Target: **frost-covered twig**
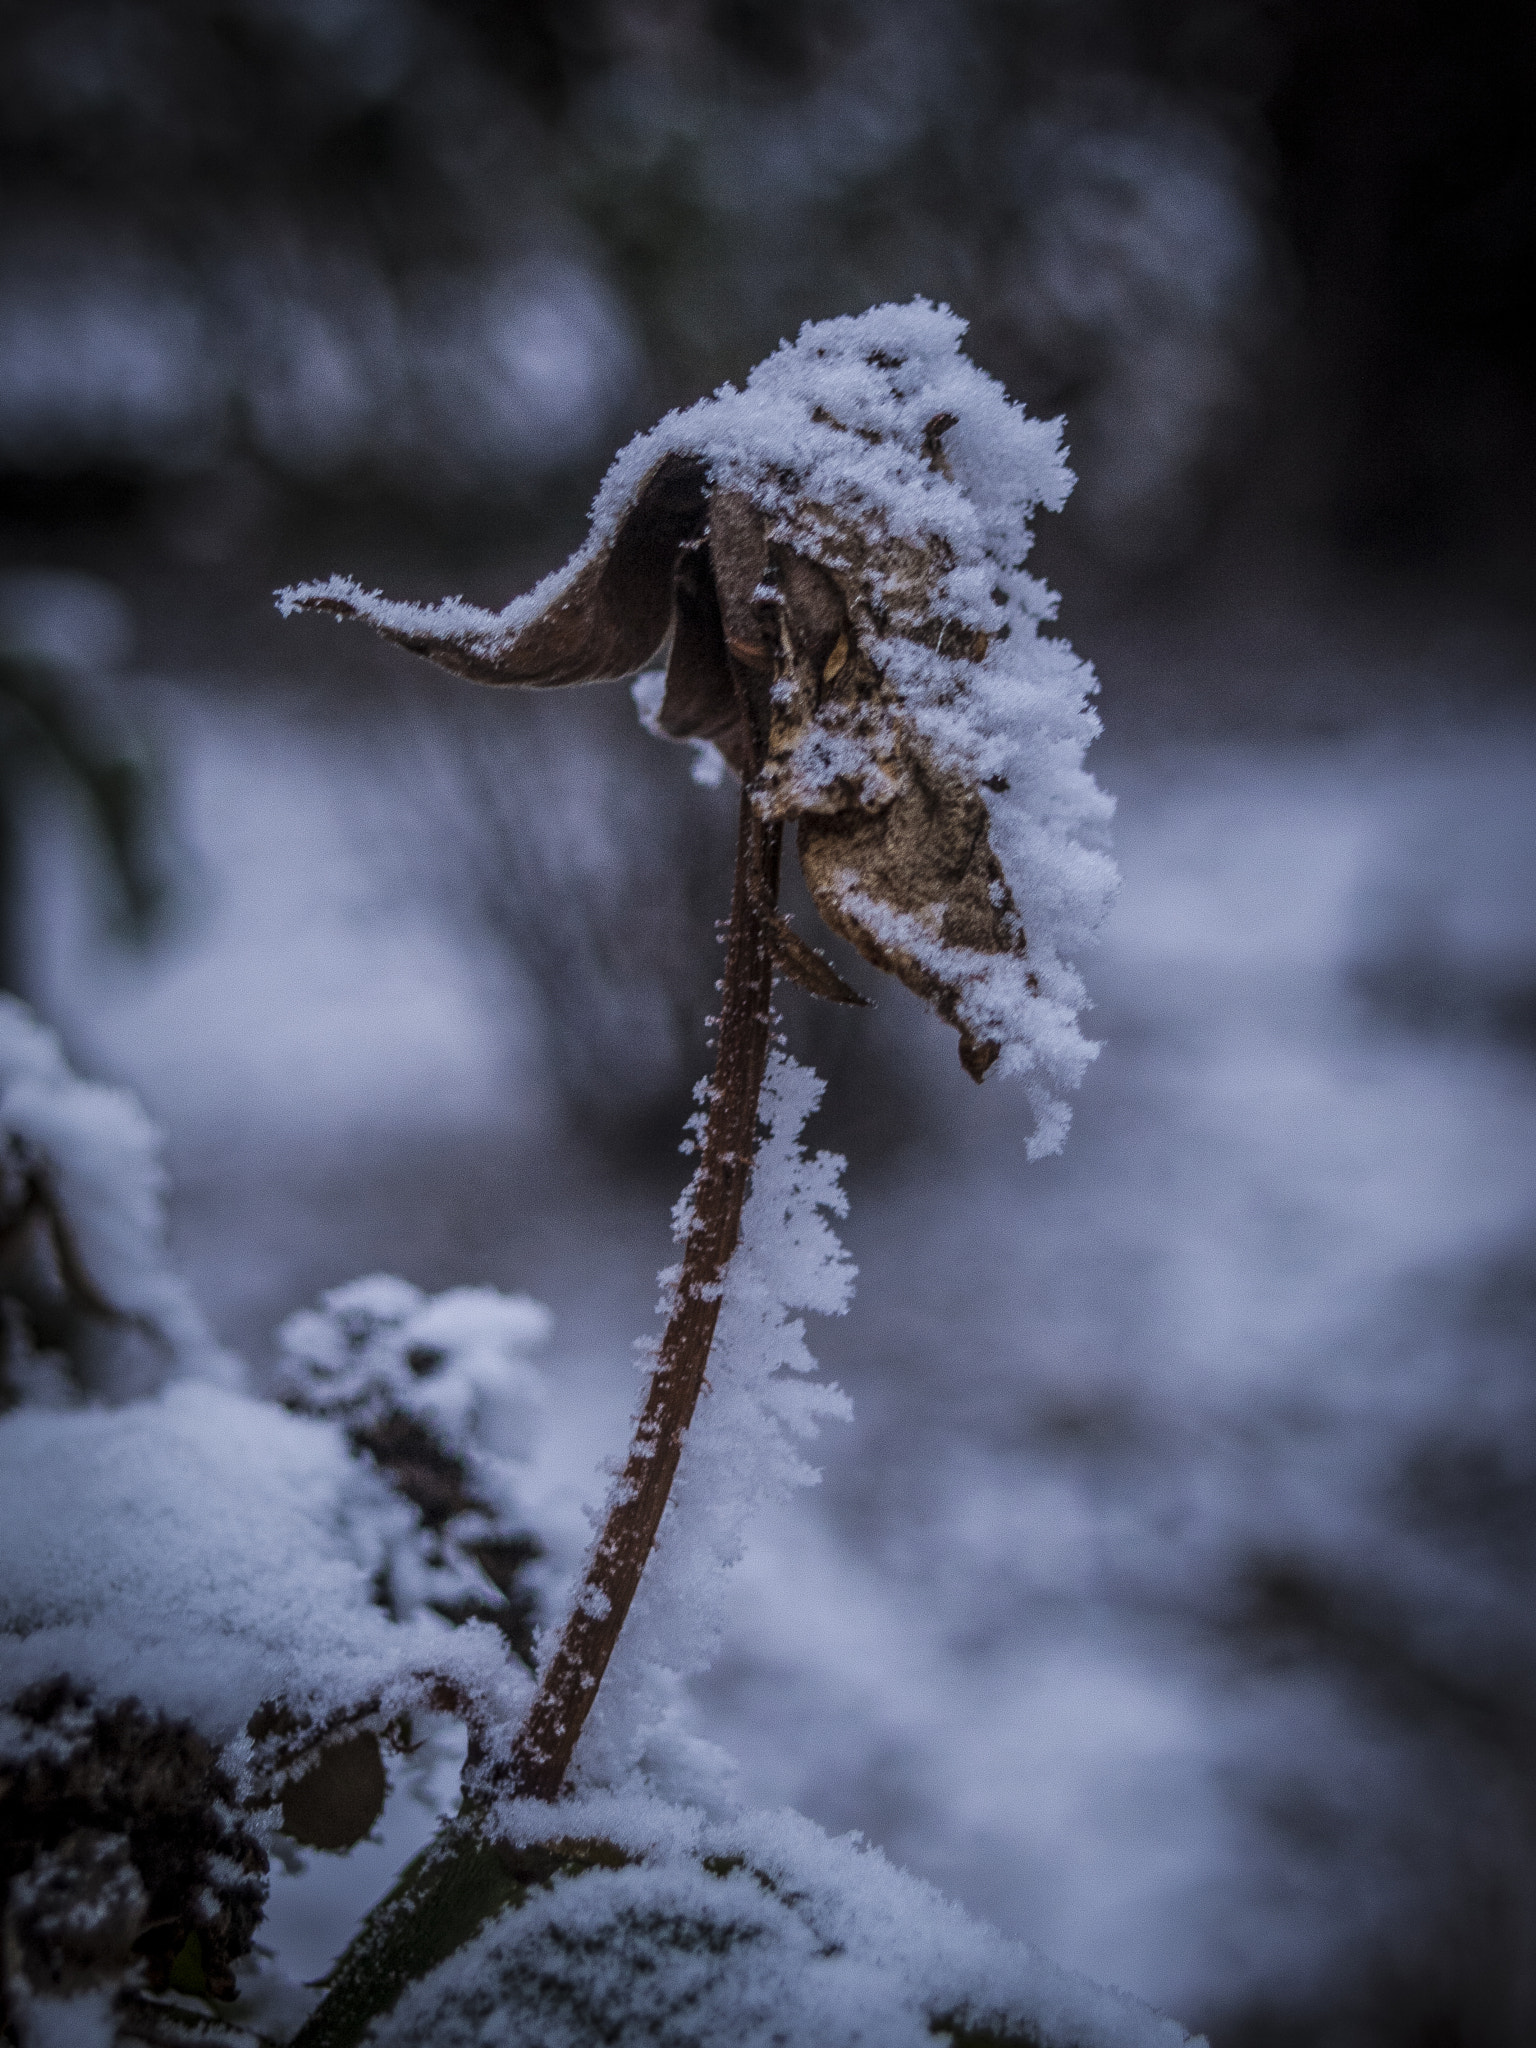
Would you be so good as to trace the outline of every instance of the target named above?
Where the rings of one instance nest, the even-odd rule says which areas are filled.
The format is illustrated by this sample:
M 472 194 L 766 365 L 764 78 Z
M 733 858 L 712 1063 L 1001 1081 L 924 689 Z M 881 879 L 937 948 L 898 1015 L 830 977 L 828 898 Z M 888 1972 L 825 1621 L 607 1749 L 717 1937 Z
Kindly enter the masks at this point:
M 833 1001 L 861 1000 L 776 911 L 782 828 L 794 822 L 801 870 L 822 918 L 875 965 L 896 975 L 957 1029 L 963 1067 L 978 1082 L 995 1066 L 1024 1076 L 1038 1119 L 1031 1154 L 1059 1150 L 1068 1117 L 1061 1097 L 1095 1052 L 1076 1029 L 1085 993 L 1062 948 L 1089 936 L 1116 878 L 1094 836 L 1109 814 L 1081 759 L 1097 725 L 1086 703 L 1092 674 L 1040 630 L 1055 601 L 1023 568 L 1033 508 L 1062 501 L 1070 484 L 1055 426 L 1033 421 L 957 350 L 963 323 L 924 302 L 807 326 L 747 380 L 670 417 L 619 454 L 597 498 L 589 539 L 563 570 L 496 615 L 451 598 L 433 607 L 394 602 L 339 576 L 279 593 L 279 607 L 357 619 L 456 673 L 486 683 L 546 687 L 634 672 L 668 640 L 665 676 L 640 696 L 651 729 L 711 750 L 742 779 L 742 823 L 720 1052 L 681 1285 L 628 1463 L 509 1775 L 522 1790 L 555 1797 L 653 1542 L 704 1371 L 754 1145 L 773 968 Z
M 1111 808 L 1081 764 L 1094 732 L 1091 673 L 1043 630 L 1055 600 L 1024 568 L 1035 506 L 1060 504 L 1070 486 L 1056 424 L 1033 421 L 957 350 L 964 323 L 922 301 L 807 326 L 747 379 L 667 419 L 619 454 L 598 496 L 588 540 L 564 569 L 495 615 L 453 598 L 432 606 L 393 602 L 338 576 L 279 594 L 280 608 L 364 621 L 398 644 L 476 682 L 545 687 L 635 674 L 667 643 L 665 678 L 638 691 L 643 716 L 665 736 L 708 748 L 742 780 L 741 821 L 718 1053 L 698 1173 L 685 1203 L 685 1254 L 633 1444 L 576 1598 L 527 1720 L 506 1751 L 486 1757 L 464 1812 L 365 1925 L 293 2048 L 349 2048 L 422 1969 L 421 1928 L 446 1957 L 500 1901 L 541 1802 L 557 1801 L 659 1533 L 722 1313 L 738 1310 L 737 1241 L 756 1149 L 775 968 L 832 1000 L 860 1000 L 776 910 L 782 830 L 793 822 L 802 874 L 821 918 L 873 965 L 894 975 L 957 1030 L 962 1066 L 978 1082 L 992 1070 L 1022 1076 L 1037 1119 L 1030 1156 L 1059 1151 L 1069 1114 L 1062 1100 L 1096 1050 L 1077 1030 L 1086 994 L 1068 955 L 1092 935 L 1117 879 L 1100 839 Z M 588 1751 L 601 1744 L 612 1679 L 579 1761 L 574 1812 L 591 1791 Z M 491 1841 L 505 1867 L 484 1884 Z M 656 1566 L 665 1577 L 672 1554 L 664 1533 Z
M 746 791 L 742 794 L 734 887 L 714 1077 L 710 1087 L 700 1163 L 690 1193 L 691 1216 L 675 1298 L 629 1453 L 564 1631 L 515 1745 L 507 1777 L 523 1796 L 556 1798 L 654 1544 L 687 1431 L 700 1396 L 757 1145 L 759 1101 L 769 1046 L 773 959 L 771 920 L 778 887 L 781 826 L 759 822 Z

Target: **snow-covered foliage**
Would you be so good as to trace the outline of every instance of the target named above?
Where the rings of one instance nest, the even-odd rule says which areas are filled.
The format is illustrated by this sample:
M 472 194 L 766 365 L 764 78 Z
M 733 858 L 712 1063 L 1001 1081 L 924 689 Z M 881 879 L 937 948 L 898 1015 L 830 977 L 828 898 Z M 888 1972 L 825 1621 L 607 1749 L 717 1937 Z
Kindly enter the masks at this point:
M 412 1714 L 450 1712 L 469 1724 L 478 1753 L 494 1754 L 517 1724 L 529 1686 L 505 1639 L 528 1631 L 536 1603 L 518 1575 L 546 1547 L 515 1483 L 536 1445 L 544 1386 L 525 1354 L 548 1333 L 549 1315 L 534 1302 L 466 1288 L 435 1298 L 382 1276 L 341 1290 L 287 1326 L 287 1391 L 299 1414 L 245 1391 L 242 1369 L 218 1347 L 163 1250 L 158 1136 L 130 1096 L 76 1079 L 51 1035 L 12 1000 L 0 1005 L 0 1130 L 4 1139 L 7 1412 L 0 1416 L 6 1571 L 0 1577 L 0 1896 L 6 1958 L 0 2011 L 28 2043 L 73 2039 L 88 2019 L 111 2042 L 115 1999 L 192 1983 L 226 1999 L 261 1912 L 274 1808 L 343 1746 L 377 1742 L 406 1736 Z M 52 1334 L 69 1340 L 68 1356 L 38 1348 Z
M 523 1709 L 529 1682 L 498 1631 L 477 1623 L 462 1628 L 422 1605 L 391 1617 L 378 1595 L 396 1557 L 421 1539 L 418 1511 L 349 1445 L 340 1427 L 205 1381 L 184 1379 L 119 1407 L 19 1407 L 0 1420 L 0 1495 L 6 1514 L 6 1570 L 0 1583 L 0 1882 L 10 1933 L 3 1996 L 29 2048 L 80 2018 L 87 1995 L 125 2016 L 141 1996 L 194 1988 L 228 2000 L 264 1907 L 267 1843 L 299 1787 L 322 1819 L 299 1838 L 339 1847 L 367 1831 L 378 1809 L 337 1780 L 336 1761 L 365 1747 L 383 1795 L 378 1738 L 408 1739 L 412 1717 L 449 1711 L 468 1723 L 477 1746 L 493 1753 Z
M 18 1001 L 0 998 L 0 1135 L 4 1144 L 9 1412 L 0 1420 L 0 1494 L 7 1508 L 7 1569 L 0 1587 L 0 1686 L 6 1699 L 59 1677 L 101 1699 L 129 1697 L 190 1722 L 243 1769 L 260 1761 L 247 1736 L 257 1710 L 280 1704 L 286 1730 L 392 1714 L 439 1680 L 501 1724 L 526 1688 L 497 1637 L 482 1628 L 453 1632 L 440 1616 L 443 1574 L 404 1568 L 451 1523 L 459 1574 L 491 1609 L 506 1600 L 461 1546 L 492 1545 L 512 1521 L 527 1554 L 541 1550 L 516 1481 L 536 1448 L 546 1389 L 526 1353 L 548 1336 L 549 1313 L 530 1299 L 465 1288 L 434 1297 L 383 1275 L 338 1290 L 285 1325 L 283 1391 L 295 1413 L 244 1392 L 243 1368 L 218 1345 L 164 1249 L 159 1136 L 131 1096 L 75 1077 L 55 1040 Z M 51 1288 L 61 1304 L 102 1329 L 95 1380 L 77 1389 L 68 1362 L 36 1349 L 29 1311 Z M 388 1431 L 405 1422 L 417 1431 L 389 1456 Z M 112 1346 L 135 1337 L 136 1379 Z
M 510 1297 L 488 1288 L 456 1288 L 434 1297 L 391 1275 L 373 1275 L 325 1293 L 320 1309 L 297 1312 L 281 1326 L 279 1394 L 307 1412 L 344 1418 L 352 1425 L 367 1424 L 395 1411 L 411 1414 L 460 1455 L 524 1463 L 530 1457 L 547 1408 L 549 1391 L 527 1354 L 546 1343 L 553 1322 L 548 1309 L 526 1296 Z M 482 1484 L 494 1485 L 493 1467 L 486 1462 Z
M 797 823 L 801 866 L 821 916 L 875 964 L 896 973 L 959 1029 L 964 1063 L 978 1080 L 993 1063 L 1023 1076 L 1038 1118 L 1032 1155 L 1059 1150 L 1068 1122 L 1061 1092 L 1075 1086 L 1094 1050 L 1077 1028 L 1086 993 L 1071 960 L 1101 922 L 1116 880 L 1103 840 L 1111 807 L 1082 764 L 1098 723 L 1088 703 L 1095 679 L 1064 642 L 1045 633 L 1056 599 L 1025 567 L 1034 510 L 1060 507 L 1071 485 L 1057 423 L 1034 420 L 959 350 L 964 321 L 922 300 L 805 326 L 746 379 L 668 417 L 620 451 L 596 497 L 588 540 L 565 567 L 496 614 L 452 598 L 434 606 L 389 601 L 340 575 L 281 593 L 280 608 L 349 616 L 460 673 L 488 682 L 553 684 L 640 669 L 671 634 L 664 695 L 644 692 L 640 709 L 669 737 L 712 743 L 749 785 L 761 816 Z
M 236 1779 L 207 1740 L 185 1722 L 148 1712 L 133 1698 L 98 1707 L 84 1688 L 59 1678 L 27 1689 L 0 1710 L 0 1884 L 5 1957 L 0 1996 L 29 2048 L 52 2039 L 81 2048 L 80 2000 L 99 2001 L 103 2044 L 114 2038 L 110 2007 L 126 1976 L 164 1988 L 185 1945 L 194 1940 L 204 1984 L 219 1998 L 234 1996 L 232 1964 L 248 1950 L 265 1902 L 267 1861 L 263 1824 L 243 1810 Z
M 534 1466 L 549 1403 L 546 1383 L 527 1355 L 547 1339 L 552 1319 L 541 1303 L 483 1288 L 455 1288 L 433 1298 L 398 1277 L 374 1275 L 326 1293 L 319 1308 L 290 1316 L 279 1334 L 283 1357 L 276 1390 L 290 1408 L 339 1421 L 349 1441 L 417 1511 L 392 1535 L 383 1579 L 391 1607 L 400 1619 L 427 1605 L 454 1620 L 495 1620 L 525 1659 L 530 1652 L 539 1581 L 529 1573 L 549 1546 L 529 1525 L 545 1522 Z M 555 1511 L 555 1569 L 566 1560 Z
M 501 1639 L 482 1627 L 456 1631 L 427 1611 L 396 1622 L 375 1599 L 375 1578 L 415 1517 L 379 1475 L 352 1454 L 340 1429 L 221 1388 L 194 1381 L 116 1409 L 16 1410 L 0 1422 L 0 1490 L 8 1510 L 7 1569 L 0 1590 L 0 1681 L 6 1696 L 54 1676 L 184 1718 L 236 1758 L 251 1756 L 245 1734 L 259 1708 L 281 1702 L 285 1727 L 339 1723 L 364 1713 L 387 1720 L 422 1700 L 440 1675 L 495 1721 L 517 1709 L 526 1681 L 508 1665 Z
M 598 2041 L 665 2041 L 673 2048 L 767 2048 L 787 2041 L 827 2048 L 931 2048 L 935 2040 L 1031 2044 L 1029 2048 L 1180 2048 L 1185 2030 L 1134 2001 L 1070 1975 L 985 1927 L 853 1838 L 833 1839 L 793 1812 L 738 1814 L 719 1820 L 630 1791 L 518 1809 L 520 1843 L 559 1837 L 572 1850 L 601 1845 L 601 1860 L 537 1887 L 409 1991 L 371 2037 L 382 2048 L 490 2048 L 583 2048 Z
M 544 1546 L 522 1516 L 513 1539 L 483 1502 L 463 1510 L 450 1537 L 414 1496 L 443 1476 L 422 1453 L 403 1467 L 367 1453 L 338 1420 L 297 1414 L 225 1386 L 185 1378 L 118 1407 L 17 1407 L 0 1420 L 0 1499 L 5 1503 L 7 1568 L 0 1586 L 0 1866 L 35 1953 L 31 1976 L 13 1956 L 6 1987 L 13 2014 L 38 1990 L 22 2038 L 30 2045 L 84 2012 L 80 1998 L 175 1989 L 182 1944 L 197 1936 L 195 1983 L 229 1999 L 264 1900 L 265 1845 L 275 1825 L 323 1847 L 342 1848 L 370 1827 L 378 1802 L 357 1804 L 356 1761 L 385 1788 L 377 1742 L 410 1740 L 413 1720 L 446 1712 L 467 1723 L 476 1755 L 496 1756 L 525 1710 L 530 1680 L 510 1650 L 533 1617 L 518 1569 Z M 100 1951 L 85 1979 L 47 1929 L 85 1927 L 100 1891 L 96 1834 L 145 1892 L 123 1940 Z M 489 1296 L 449 1305 L 436 1330 L 474 1359 L 476 1331 L 542 1332 L 537 1306 Z M 432 1303 L 400 1283 L 373 1282 L 348 1292 L 415 1297 L 419 1324 L 432 1329 Z M 71 1815 L 94 1830 L 91 1843 L 59 1831 Z M 296 1824 L 295 1788 L 305 1793 L 307 1827 Z M 494 1392 L 496 1375 L 481 1355 L 481 1387 Z M 28 1901 L 44 1885 L 51 1919 Z
M 128 1093 L 82 1080 L 71 1071 L 57 1039 L 16 999 L 0 994 L 0 1297 L 6 1322 L 0 1337 L 0 1399 L 66 1402 L 82 1395 L 116 1401 L 189 1376 L 235 1387 L 243 1370 L 215 1341 L 186 1284 L 167 1262 L 164 1240 L 164 1178 L 159 1135 Z
M 709 1667 L 722 1629 L 730 1569 L 739 1561 L 754 1513 L 819 1478 L 798 1449 L 827 1419 L 848 1417 L 851 1405 L 838 1389 L 818 1380 L 798 1310 L 840 1315 L 848 1307 L 855 1271 L 827 1217 L 846 1213 L 839 1156 L 803 1150 L 801 1131 L 825 1084 L 780 1050 L 771 1054 L 761 1102 L 767 1133 L 760 1145 L 711 1353 L 707 1392 L 690 1427 L 660 1533 L 575 1757 L 583 1783 L 616 1786 L 639 1770 L 674 1793 L 712 1801 L 724 1795 L 729 1761 L 688 1734 L 680 1706 L 681 1680 Z M 674 1211 L 674 1235 L 682 1243 L 691 1221 L 691 1189 Z M 661 1312 L 669 1313 L 681 1268 L 664 1271 Z M 653 1343 L 638 1347 L 647 1373 L 654 1359 Z

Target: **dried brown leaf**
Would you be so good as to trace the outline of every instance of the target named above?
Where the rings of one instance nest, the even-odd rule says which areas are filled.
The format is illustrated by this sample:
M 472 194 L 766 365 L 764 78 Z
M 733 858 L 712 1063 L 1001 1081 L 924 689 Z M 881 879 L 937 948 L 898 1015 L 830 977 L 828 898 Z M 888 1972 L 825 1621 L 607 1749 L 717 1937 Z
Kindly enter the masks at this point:
M 419 627 L 373 616 L 384 636 L 478 682 L 542 687 L 629 674 L 669 643 L 659 728 L 674 739 L 712 742 L 751 790 L 760 816 L 797 824 L 801 864 L 818 913 L 870 963 L 896 976 L 959 1030 L 964 1067 L 979 1081 L 997 1056 L 998 1044 L 974 1035 L 960 1014 L 978 963 L 1026 953 L 1024 927 L 991 843 L 983 796 L 959 768 L 939 760 L 882 665 L 881 650 L 895 637 L 932 650 L 962 668 L 986 657 L 988 635 L 944 613 L 938 600 L 954 557 L 940 534 L 921 543 L 890 533 L 871 508 L 802 500 L 773 520 L 745 490 L 712 487 L 703 450 L 696 457 L 670 452 L 643 475 L 600 548 L 582 551 L 541 612 L 508 633 L 424 612 Z M 860 1001 L 834 969 L 779 920 L 775 925 L 777 962 L 794 980 L 835 1001 Z M 287 606 L 366 618 L 390 610 L 322 586 L 291 594 Z M 943 443 L 957 416 L 936 412 L 923 430 L 921 456 L 941 477 L 951 475 Z M 819 406 L 812 417 L 847 432 Z

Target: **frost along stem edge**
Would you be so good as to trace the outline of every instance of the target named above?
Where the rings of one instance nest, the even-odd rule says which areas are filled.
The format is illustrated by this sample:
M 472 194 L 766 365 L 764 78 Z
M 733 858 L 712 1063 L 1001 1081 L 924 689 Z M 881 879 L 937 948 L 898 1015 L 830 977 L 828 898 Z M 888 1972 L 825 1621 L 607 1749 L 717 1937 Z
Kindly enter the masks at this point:
M 715 1071 L 707 1092 L 699 1167 L 679 1213 L 685 1248 L 643 1408 L 576 1597 L 523 1726 L 478 1755 L 466 1809 L 363 1928 L 294 2048 L 348 2048 L 419 1970 L 405 1957 L 416 1925 L 462 1943 L 496 1906 L 511 1844 L 508 1798 L 559 1801 L 660 1528 L 710 1360 L 758 1148 L 775 968 L 831 1001 L 860 1000 L 776 910 L 783 827 L 793 824 L 802 876 L 823 923 L 955 1027 L 966 1073 L 1019 1076 L 1035 1116 L 1029 1157 L 1061 1149 L 1070 1092 L 1097 1051 L 1077 1027 L 1087 997 L 1071 957 L 1103 918 L 1117 877 L 1102 841 L 1111 809 L 1081 759 L 1095 731 L 1092 673 L 1046 631 L 1056 600 L 1025 568 L 1033 511 L 1062 504 L 1071 483 L 1056 423 L 1034 421 L 958 350 L 964 324 L 946 309 L 917 301 L 807 325 L 747 378 L 665 419 L 618 454 L 598 494 L 587 540 L 563 568 L 494 614 L 454 597 L 429 605 L 391 600 L 340 575 L 280 592 L 279 608 L 363 621 L 399 645 L 477 683 L 540 689 L 630 678 L 647 728 L 693 747 L 705 780 L 731 770 L 744 787 Z
M 692 1212 L 676 1294 L 628 1457 L 568 1620 L 501 1777 L 516 1794 L 548 1800 L 557 1798 L 650 1554 L 704 1381 L 730 1260 L 736 1248 L 744 1199 L 757 1146 L 759 1102 L 768 1051 L 782 826 L 758 820 L 746 788 L 741 797 L 735 874 L 715 1069 L 710 1088 L 700 1164 L 690 1193 Z

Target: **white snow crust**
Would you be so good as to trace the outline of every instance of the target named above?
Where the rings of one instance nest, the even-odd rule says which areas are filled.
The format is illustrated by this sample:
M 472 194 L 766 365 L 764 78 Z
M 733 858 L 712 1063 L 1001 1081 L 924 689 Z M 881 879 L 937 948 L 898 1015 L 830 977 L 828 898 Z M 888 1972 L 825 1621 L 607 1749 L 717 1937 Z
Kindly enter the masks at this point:
M 1031 1157 L 1059 1151 L 1069 1121 L 1061 1092 L 1074 1088 L 1097 1049 L 1077 1027 L 1087 994 L 1072 961 L 1101 925 L 1119 879 L 1104 842 L 1113 805 L 1084 767 L 1084 752 L 1101 727 L 1088 701 L 1097 687 L 1091 668 L 1043 629 L 1056 614 L 1056 596 L 1025 570 L 1036 508 L 1060 509 L 1074 483 L 1061 444 L 1061 421 L 1034 420 L 959 349 L 966 323 L 947 308 L 920 299 L 807 325 L 735 385 L 670 415 L 619 452 L 599 489 L 586 542 L 565 566 L 496 614 L 455 598 L 431 606 L 389 600 L 339 576 L 281 593 L 285 614 L 306 599 L 341 598 L 379 629 L 448 637 L 489 658 L 554 603 L 574 576 L 607 548 L 648 473 L 669 453 L 702 457 L 713 486 L 745 493 L 768 517 L 771 535 L 835 569 L 844 567 L 847 530 L 936 549 L 950 566 L 923 596 L 921 619 L 894 589 L 889 624 L 866 649 L 939 759 L 982 789 L 993 845 L 1028 935 L 1031 987 L 1009 956 L 980 956 L 967 967 L 966 1021 L 1002 1045 L 998 1071 L 1023 1076 L 1037 1119 Z M 981 660 L 911 637 L 916 627 L 942 619 L 988 636 Z M 936 465 L 924 436 L 943 414 L 953 415 Z
M 433 1674 L 447 1675 L 488 1722 L 516 1721 L 529 1686 L 495 1630 L 472 1623 L 456 1630 L 429 1612 L 394 1621 L 373 1601 L 374 1578 L 411 1513 L 364 1462 L 350 1455 L 340 1428 L 213 1385 L 182 1381 L 151 1398 L 112 1409 L 17 1409 L 0 1420 L 0 1494 L 7 1512 L 6 1570 L 0 1577 L 0 1699 L 63 1673 L 104 1701 L 135 1695 L 150 1709 L 189 1719 L 241 1770 L 251 1751 L 244 1732 L 257 1706 L 277 1700 L 318 1723 L 371 1708 L 382 1722 L 420 1702 Z
M 590 1870 L 540 1886 L 409 1991 L 369 2037 L 378 2048 L 584 2048 L 593 2041 L 665 2041 L 669 2048 L 775 2048 L 790 2042 L 825 2048 L 933 2048 L 937 2021 L 996 2028 L 1049 2048 L 1178 2048 L 1189 2038 L 1179 2025 L 1125 1996 L 1068 1973 L 989 1929 L 854 1837 L 833 1839 L 792 1811 L 739 1813 L 721 1820 L 632 1790 L 618 1795 L 590 1793 L 552 1808 L 524 1801 L 511 1814 L 518 1840 L 605 1838 L 637 1859 L 629 1868 Z

